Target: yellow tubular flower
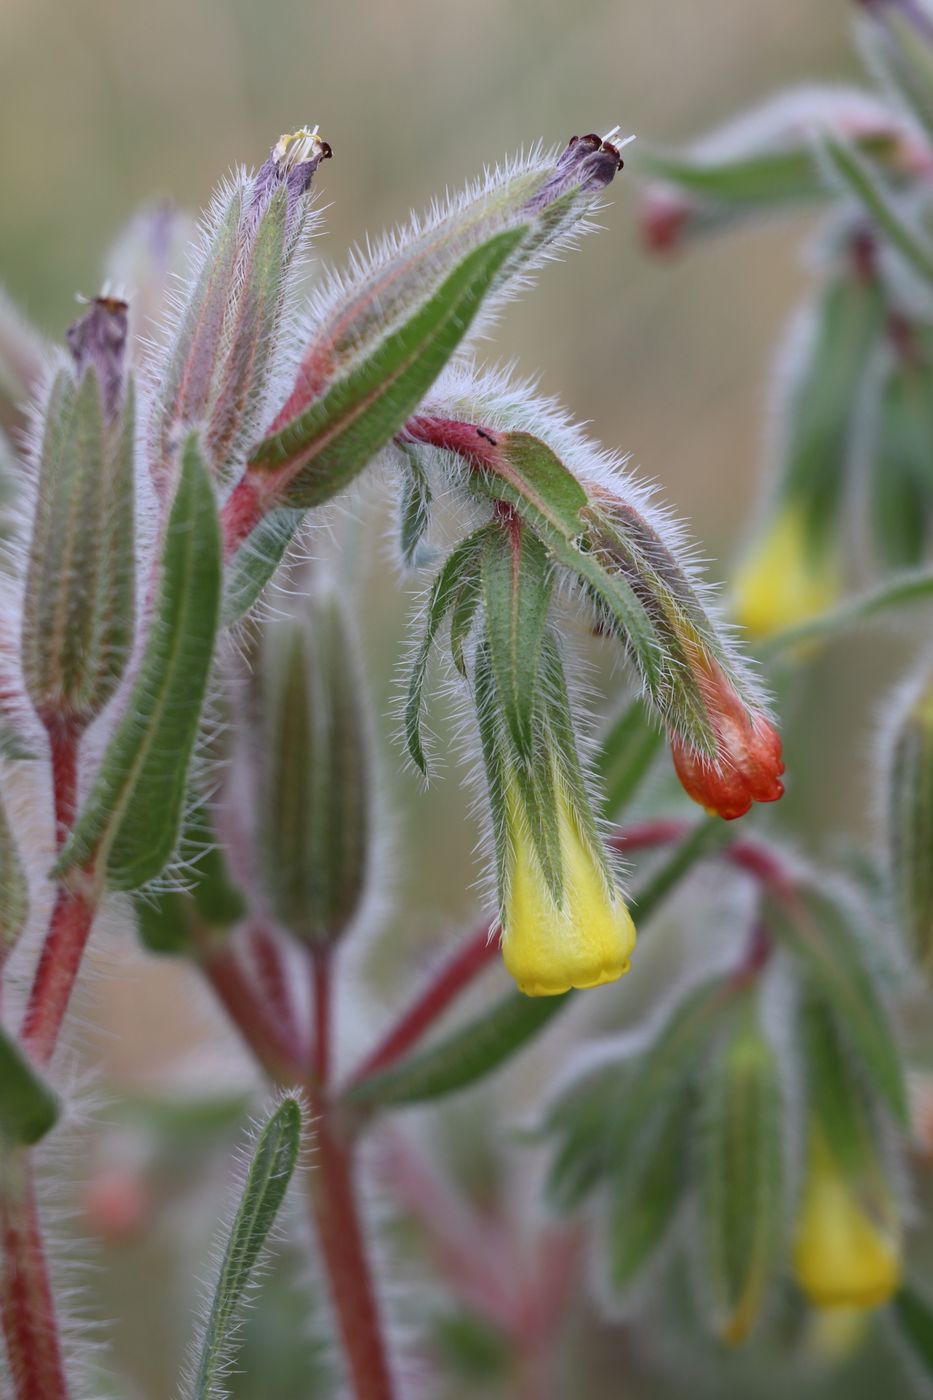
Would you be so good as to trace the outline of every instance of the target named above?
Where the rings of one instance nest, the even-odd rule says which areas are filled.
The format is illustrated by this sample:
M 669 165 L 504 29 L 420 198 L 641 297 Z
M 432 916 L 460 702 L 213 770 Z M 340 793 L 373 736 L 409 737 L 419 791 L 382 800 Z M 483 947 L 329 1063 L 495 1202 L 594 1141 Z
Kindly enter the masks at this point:
M 739 568 L 733 589 L 733 608 L 735 619 L 752 637 L 764 637 L 802 622 L 829 609 L 839 599 L 842 590 L 839 565 L 835 557 L 816 558 L 807 537 L 804 519 L 798 508 L 787 506 L 775 519 Z
M 798 1284 L 816 1307 L 871 1309 L 888 1301 L 899 1288 L 901 1271 L 900 1239 L 893 1203 L 888 1197 L 879 1216 L 869 1212 L 833 1155 L 821 1131 L 812 1135 L 808 1173 L 794 1244 L 793 1265 Z
M 588 988 L 611 982 L 628 972 L 636 938 L 633 922 L 619 892 L 613 889 L 582 833 L 567 796 L 557 784 L 557 818 L 564 887 L 563 905 L 557 906 L 550 891 L 512 784 L 506 798 L 510 859 L 509 879 L 503 914 L 502 951 L 505 965 L 523 993 L 530 996 L 558 995 L 574 988 Z

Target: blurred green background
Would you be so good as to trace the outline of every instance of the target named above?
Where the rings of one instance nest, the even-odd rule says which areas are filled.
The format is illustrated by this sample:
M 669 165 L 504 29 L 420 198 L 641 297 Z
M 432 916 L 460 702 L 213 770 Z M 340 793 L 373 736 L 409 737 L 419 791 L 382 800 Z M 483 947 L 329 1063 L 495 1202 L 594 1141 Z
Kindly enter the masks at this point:
M 347 245 L 394 222 L 523 144 L 621 125 L 645 143 L 680 143 L 789 81 L 853 80 L 859 72 L 849 33 L 851 5 L 842 0 L 366 0 L 326 5 L 279 0 L 0 0 L 0 150 L 5 196 L 0 214 L 0 280 L 29 315 L 56 337 L 74 316 L 74 293 L 97 291 L 104 250 L 142 201 L 165 195 L 196 212 L 219 177 L 239 162 L 258 164 L 280 132 L 317 121 L 336 154 L 317 179 L 327 215 L 317 254 L 339 262 Z M 768 377 L 777 335 L 807 280 L 799 252 L 806 221 L 788 220 L 701 247 L 682 261 L 650 263 L 637 245 L 635 180 L 623 174 L 602 219 L 606 228 L 566 262 L 546 269 L 539 290 L 508 310 L 492 353 L 541 374 L 541 384 L 663 487 L 664 498 L 690 521 L 715 574 L 725 573 L 757 490 L 763 463 Z M 137 1233 L 132 1200 L 124 1200 L 127 1230 L 85 1200 L 90 1226 L 111 1240 L 100 1309 L 118 1317 L 117 1358 L 133 1385 L 113 1393 L 159 1400 L 169 1393 L 207 1240 L 225 1191 L 216 1170 L 234 1130 L 219 1109 L 214 1133 L 177 1125 L 178 1155 L 154 1162 L 147 1108 L 135 1106 L 83 1144 L 90 1190 L 115 1159 L 125 1188 L 143 1161 L 152 1201 L 135 1202 L 152 1228 Z M 188 1087 L 239 1090 L 251 1080 L 232 1038 L 184 972 L 142 961 L 119 927 L 98 943 L 97 964 L 109 975 L 84 989 L 85 1055 L 118 1096 Z M 424 800 L 407 778 L 390 781 L 392 912 L 395 987 L 402 989 L 423 947 L 477 915 L 473 834 L 456 774 Z M 789 756 L 790 788 L 784 819 L 804 812 L 821 841 L 842 812 L 857 831 L 869 816 L 870 670 L 886 680 L 891 666 L 843 644 L 816 666 L 796 707 L 812 706 L 812 721 Z M 361 566 L 369 654 L 381 713 L 386 715 L 406 603 L 399 590 L 375 587 L 388 568 L 380 561 Z M 649 1393 L 613 1386 L 626 1357 L 638 1372 L 638 1340 L 589 1321 L 587 1373 L 565 1380 L 555 1393 L 588 1397 Z M 246 1361 L 260 1376 L 279 1335 L 294 1336 L 295 1291 L 279 1281 Z M 648 1367 L 653 1396 L 722 1396 L 726 1381 L 712 1360 L 687 1389 Z M 497 1110 L 472 1097 L 452 1115 L 451 1141 L 480 1140 Z M 627 1017 L 657 999 L 678 956 L 676 944 L 626 1000 Z M 512 1107 L 537 1083 L 578 1025 L 558 1034 L 537 1066 L 511 1073 Z M 799 1395 L 856 1395 L 851 1372 L 837 1380 L 795 1378 Z M 729 1382 L 745 1400 L 787 1392 L 741 1370 Z M 304 1380 L 242 1385 L 242 1396 L 300 1397 Z M 368 561 L 365 532 L 379 533 L 378 503 L 349 543 Z M 877 1393 L 878 1375 L 862 1364 L 860 1395 Z M 463 1394 L 493 1395 L 492 1380 L 479 1378 Z M 382 766 L 399 769 L 399 750 L 386 744 Z M 840 720 L 838 699 L 863 694 Z

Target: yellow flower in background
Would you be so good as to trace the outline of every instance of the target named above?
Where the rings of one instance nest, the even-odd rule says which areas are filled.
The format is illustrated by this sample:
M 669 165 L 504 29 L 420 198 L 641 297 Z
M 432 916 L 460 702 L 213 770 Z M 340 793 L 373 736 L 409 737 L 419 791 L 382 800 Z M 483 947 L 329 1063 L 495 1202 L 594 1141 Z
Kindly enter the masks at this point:
M 566 794 L 557 783 L 557 820 L 564 889 L 563 903 L 559 906 L 551 894 L 513 786 L 507 793 L 506 802 L 510 856 L 508 888 L 503 915 L 502 949 L 504 964 L 524 994 L 531 996 L 559 995 L 573 988 L 588 988 L 611 982 L 628 972 L 636 940 L 634 924 L 619 892 L 613 888 L 582 832 Z
M 888 1301 L 899 1288 L 901 1275 L 900 1234 L 893 1201 L 888 1195 L 872 1209 L 860 1198 L 857 1185 L 845 1174 L 821 1132 L 817 1129 L 812 1136 L 804 1197 L 795 1235 L 793 1262 L 796 1280 L 814 1305 L 823 1308 L 871 1309 Z
M 803 514 L 795 507 L 786 507 L 773 521 L 739 568 L 733 588 L 733 611 L 735 619 L 752 637 L 764 637 L 807 620 L 831 608 L 842 594 L 842 584 L 839 565 L 835 555 L 821 558 L 815 556 L 808 538 Z

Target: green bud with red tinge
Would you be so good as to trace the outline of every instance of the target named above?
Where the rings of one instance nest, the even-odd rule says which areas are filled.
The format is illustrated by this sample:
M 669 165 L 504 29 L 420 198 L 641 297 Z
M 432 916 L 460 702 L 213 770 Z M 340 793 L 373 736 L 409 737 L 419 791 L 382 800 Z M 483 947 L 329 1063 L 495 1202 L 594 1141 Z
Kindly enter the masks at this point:
M 99 714 L 113 694 L 123 674 L 133 642 L 135 607 L 134 461 L 134 392 L 124 367 L 127 326 L 127 303 L 103 296 L 94 300 L 86 313 L 67 333 L 74 364 L 58 371 L 46 405 L 39 458 L 36 500 L 23 604 L 21 664 L 28 695 L 43 724 L 81 730 Z
M 906 711 L 902 710 L 894 735 L 888 782 L 888 815 L 889 865 L 893 894 L 902 932 L 915 965 L 933 980 L 933 674 L 928 670 L 919 687 L 915 687 Z

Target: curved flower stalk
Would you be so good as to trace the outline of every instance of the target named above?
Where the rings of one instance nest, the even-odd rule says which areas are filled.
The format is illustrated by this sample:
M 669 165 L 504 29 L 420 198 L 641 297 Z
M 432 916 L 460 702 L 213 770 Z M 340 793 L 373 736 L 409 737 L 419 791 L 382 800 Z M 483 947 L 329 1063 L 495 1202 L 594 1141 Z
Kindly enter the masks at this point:
M 492 498 L 494 519 L 507 518 L 516 537 L 536 539 L 548 569 L 549 588 L 558 580 L 593 609 L 599 629 L 619 639 L 637 669 L 648 699 L 669 733 L 678 773 L 689 796 L 728 820 L 744 814 L 753 801 L 773 801 L 781 796 L 781 748 L 758 685 L 713 612 L 708 590 L 699 577 L 679 528 L 625 469 L 623 461 L 590 442 L 553 403 L 536 397 L 528 385 L 511 385 L 496 373 L 482 375 L 467 367 L 449 371 L 418 417 L 409 421 L 401 442 L 422 473 L 439 472 L 447 487 L 474 504 Z M 456 660 L 475 616 L 456 601 L 475 597 L 470 572 L 487 528 L 482 526 L 450 556 L 451 577 L 438 576 L 429 610 L 426 647 L 450 610 Z M 417 720 L 427 652 L 422 648 L 414 669 L 408 711 L 408 742 L 414 760 L 424 769 Z M 535 589 L 526 549 L 513 555 L 515 596 Z M 524 655 L 530 633 L 521 628 Z
M 794 1242 L 793 1258 L 795 1279 L 811 1301 L 818 1308 L 872 1309 L 886 1303 L 898 1290 L 902 1272 L 900 1231 L 895 1203 L 881 1180 L 868 1192 L 863 1181 L 854 1180 L 834 1154 L 818 1123 L 811 1127 L 807 1174 Z

